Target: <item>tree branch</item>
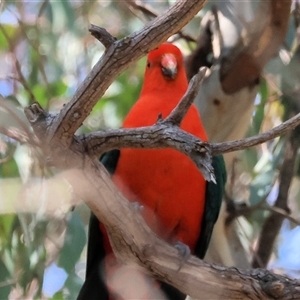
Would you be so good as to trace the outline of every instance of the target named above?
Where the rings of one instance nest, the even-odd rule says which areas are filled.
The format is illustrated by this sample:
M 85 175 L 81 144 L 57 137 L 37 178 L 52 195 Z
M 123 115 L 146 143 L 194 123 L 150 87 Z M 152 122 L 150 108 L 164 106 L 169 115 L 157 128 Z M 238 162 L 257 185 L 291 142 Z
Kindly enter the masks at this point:
M 270 130 L 264 133 L 244 139 L 227 142 L 221 143 L 210 143 L 211 147 L 212 155 L 217 155 L 222 153 L 226 153 L 234 151 L 247 149 L 247 148 L 258 145 L 275 138 L 298 126 L 300 123 L 300 113 L 299 113 L 281 124 Z
M 117 39 L 114 37 L 109 33 L 108 33 L 106 29 L 93 24 L 92 23 L 89 29 L 89 30 L 92 36 L 93 36 L 103 44 L 105 48 L 109 48 Z
M 229 210 L 227 205 L 227 210 L 229 214 L 227 218 L 226 219 L 226 225 L 228 225 L 235 219 L 241 216 L 248 216 L 252 214 L 254 212 L 259 210 L 263 210 L 278 214 L 298 226 L 300 226 L 300 220 L 297 219 L 293 217 L 285 210 L 265 203 L 265 199 L 254 205 L 248 206 L 244 203 L 239 204 L 235 203 L 231 200 L 233 203 L 230 204 Z
M 94 157 L 98 157 L 102 153 L 112 149 L 117 149 L 129 147 L 132 148 L 150 148 L 154 149 L 163 148 L 172 148 L 177 150 L 190 157 L 207 181 L 215 181 L 214 173 L 211 164 L 211 157 L 208 143 L 200 140 L 194 136 L 180 129 L 179 127 L 168 124 L 164 121 L 160 121 L 159 123 L 152 126 L 136 128 L 134 129 L 125 129 L 111 130 L 103 132 L 97 132 L 84 135 L 78 137 L 78 142 L 85 142 L 85 149 L 88 149 L 89 154 Z
M 300 124 L 300 113 L 278 126 L 264 133 L 251 137 L 239 140 L 221 143 L 210 143 L 204 142 L 192 135 L 181 130 L 178 126 L 174 126 L 172 122 L 169 121 L 168 117 L 154 125 L 132 129 L 119 129 L 96 132 L 76 137 L 72 146 L 81 147 L 85 149 L 91 157 L 99 157 L 103 152 L 124 147 L 145 148 L 164 148 L 171 147 L 189 156 L 194 162 L 203 174 L 207 180 L 214 180 L 210 163 L 210 159 L 211 155 L 217 155 L 234 151 L 241 150 L 260 144 L 275 138 L 294 128 Z M 40 122 L 38 126 L 34 127 L 37 135 L 43 138 L 44 134 L 50 124 L 54 121 L 54 117 L 46 113 L 37 103 L 24 110 L 30 122 L 34 122 L 42 117 L 46 123 Z M 179 104 L 171 114 L 176 115 L 175 122 L 177 122 L 185 112 L 187 107 L 187 103 L 181 104 L 181 100 Z M 184 96 L 183 100 L 190 102 L 189 93 L 198 85 L 192 82 L 188 91 Z M 55 147 L 51 150 L 55 152 L 61 151 L 62 147 Z M 202 76 L 201 71 L 199 76 Z
M 202 141 L 169 122 L 167 118 L 154 125 L 132 129 L 117 129 L 91 133 L 77 136 L 74 141 L 71 148 L 75 151 L 87 152 L 92 157 L 97 158 L 103 153 L 112 149 L 118 149 L 126 147 L 137 148 L 173 148 L 189 156 L 199 169 L 207 180 L 214 180 L 213 171 L 211 167 L 211 155 L 218 155 L 227 152 L 246 149 L 252 146 L 260 144 L 276 137 L 297 126 L 300 122 L 300 114 L 299 114 L 271 130 L 256 136 L 236 141 L 221 143 L 208 143 Z M 43 131 L 47 129 L 47 124 L 53 122 L 53 116 L 47 114 L 38 104 L 34 104 L 30 110 L 26 109 L 26 114 L 29 120 L 34 122 L 42 117 L 46 120 L 44 125 L 40 124 L 36 129 L 39 136 L 44 137 Z M 187 106 L 179 104 L 177 108 L 173 111 L 175 115 L 179 115 L 185 111 L 181 109 Z M 62 147 L 56 147 L 52 149 L 53 153 L 61 151 Z M 187 96 L 183 100 L 190 100 Z M 192 82 L 191 86 L 195 85 Z
M 16 74 L 17 72 L 18 76 L 17 80 L 21 83 L 25 90 L 28 94 L 32 104 L 32 102 L 36 101 L 35 97 L 29 85 L 28 84 L 26 79 L 24 75 L 23 74 L 21 65 L 16 55 L 16 52 L 14 48 L 15 43 L 14 42 L 9 36 L 5 28 L 1 23 L 0 25 L 0 29 L 2 33 L 8 44 L 11 56 L 14 63 Z
M 144 4 L 140 1 L 130 0 L 123 0 L 129 7 L 133 7 L 132 8 L 141 12 L 145 15 L 151 18 L 154 18 L 158 16 L 158 13 L 155 11 L 150 7 L 146 4 Z

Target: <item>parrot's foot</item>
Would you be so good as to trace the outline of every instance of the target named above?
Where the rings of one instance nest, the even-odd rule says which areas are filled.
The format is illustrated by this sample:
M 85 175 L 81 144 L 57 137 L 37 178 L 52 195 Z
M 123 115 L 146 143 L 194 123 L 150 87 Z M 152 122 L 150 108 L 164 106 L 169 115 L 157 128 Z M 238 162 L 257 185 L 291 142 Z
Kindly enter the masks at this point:
M 179 267 L 177 271 L 178 272 L 179 272 L 181 268 L 182 268 L 184 264 L 190 256 L 191 254 L 190 248 L 185 244 L 179 241 L 178 240 L 175 244 L 175 248 L 178 250 L 179 254 L 180 255 L 182 259 L 181 259 Z
M 134 211 L 139 212 L 141 212 L 144 208 L 145 207 L 138 202 L 133 202 L 130 204 L 131 206 L 134 210 Z

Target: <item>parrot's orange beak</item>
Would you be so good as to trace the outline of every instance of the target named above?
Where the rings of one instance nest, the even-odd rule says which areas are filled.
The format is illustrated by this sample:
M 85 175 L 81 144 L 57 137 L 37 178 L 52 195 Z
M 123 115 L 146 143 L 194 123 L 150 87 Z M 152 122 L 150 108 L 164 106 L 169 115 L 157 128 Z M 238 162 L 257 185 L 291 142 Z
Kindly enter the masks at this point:
M 177 61 L 174 55 L 169 53 L 168 53 L 164 55 L 163 56 L 161 60 L 162 71 L 163 75 L 169 79 L 173 79 L 176 77 L 177 73 Z

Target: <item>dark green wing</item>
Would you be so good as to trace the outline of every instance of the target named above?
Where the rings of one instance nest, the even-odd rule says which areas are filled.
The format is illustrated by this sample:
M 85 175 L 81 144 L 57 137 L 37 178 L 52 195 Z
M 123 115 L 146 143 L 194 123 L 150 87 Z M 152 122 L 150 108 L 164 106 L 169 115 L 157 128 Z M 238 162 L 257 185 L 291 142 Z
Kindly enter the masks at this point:
M 109 295 L 105 284 L 103 281 L 101 274 L 101 266 L 105 257 L 105 252 L 103 240 L 103 235 L 99 227 L 99 222 L 95 215 L 91 213 L 89 224 L 88 244 L 87 253 L 86 278 L 78 296 L 77 300 L 109 300 Z M 111 150 L 101 156 L 100 160 L 104 166 L 111 175 L 113 174 L 116 168 L 120 153 L 120 150 Z
M 120 154 L 120 150 L 116 149 L 114 149 L 110 151 L 103 154 L 100 158 L 100 160 L 101 162 L 109 173 L 111 175 L 113 175 L 115 171 L 118 161 Z
M 206 198 L 204 214 L 201 227 L 201 231 L 200 236 L 197 242 L 195 250 L 195 255 L 200 258 L 203 259 L 206 253 L 211 237 L 213 230 L 214 225 L 217 220 L 219 213 L 223 197 L 226 180 L 226 171 L 225 164 L 223 156 L 219 155 L 212 158 L 212 166 L 213 166 L 216 179 L 216 184 L 212 182 L 207 182 L 206 187 Z

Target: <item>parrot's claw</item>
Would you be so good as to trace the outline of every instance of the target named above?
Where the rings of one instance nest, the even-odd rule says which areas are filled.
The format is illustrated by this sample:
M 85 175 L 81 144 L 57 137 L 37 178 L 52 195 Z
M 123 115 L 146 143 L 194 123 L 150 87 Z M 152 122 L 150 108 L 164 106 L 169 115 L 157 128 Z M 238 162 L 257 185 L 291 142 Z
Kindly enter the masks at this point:
M 175 244 L 175 248 L 178 250 L 179 254 L 181 257 L 182 258 L 178 269 L 177 272 L 179 272 L 181 268 L 182 268 L 184 264 L 190 256 L 191 254 L 190 248 L 185 244 L 179 241 L 178 240 Z
M 144 208 L 145 207 L 138 202 L 133 202 L 130 204 L 131 206 L 134 210 L 134 211 L 139 212 L 141 212 Z

